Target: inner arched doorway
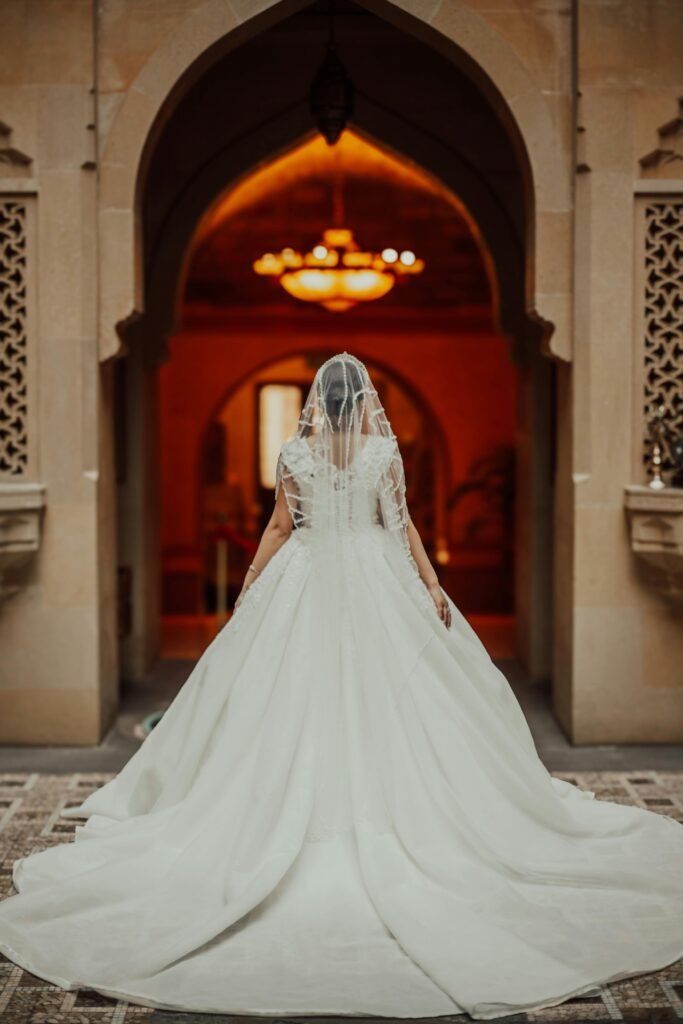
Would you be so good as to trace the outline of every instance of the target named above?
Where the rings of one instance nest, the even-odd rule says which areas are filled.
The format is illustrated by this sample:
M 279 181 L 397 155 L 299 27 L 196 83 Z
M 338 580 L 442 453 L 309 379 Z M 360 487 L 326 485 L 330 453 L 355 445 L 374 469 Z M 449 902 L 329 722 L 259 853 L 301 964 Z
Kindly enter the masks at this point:
M 179 435 L 172 415 L 162 413 L 161 432 L 168 451 L 162 463 L 161 563 L 163 636 L 162 653 L 166 656 L 196 656 L 217 631 L 222 607 L 232 608 L 259 537 L 273 505 L 274 470 L 281 437 L 292 429 L 317 369 L 330 353 L 313 347 L 263 364 L 235 382 L 204 415 L 193 415 L 197 430 L 191 438 Z M 392 419 L 404 457 L 409 483 L 407 496 L 415 523 L 426 538 L 439 532 L 437 521 L 443 507 L 442 497 L 448 470 L 448 448 L 440 423 L 426 401 L 389 368 L 366 360 L 371 376 Z M 170 366 L 162 385 L 162 408 L 173 405 L 173 395 L 186 371 L 180 362 L 173 373 Z M 177 529 L 178 512 L 188 503 L 196 509 L 195 533 L 190 537 Z M 184 480 L 180 463 L 188 457 L 198 461 Z
M 220 196 L 199 222 L 185 266 L 182 324 L 169 343 L 169 358 L 161 370 L 162 524 L 162 602 L 167 652 L 181 649 L 173 630 L 199 636 L 197 617 L 207 616 L 206 627 L 211 634 L 215 559 L 211 543 L 221 519 L 232 540 L 230 565 L 234 590 L 246 552 L 255 545 L 272 506 L 272 484 L 257 479 L 259 440 L 258 390 L 265 384 L 307 388 L 317 367 L 332 351 L 352 350 L 372 366 L 403 452 L 411 514 L 450 594 L 501 651 L 500 632 L 510 633 L 514 611 L 514 460 L 517 372 L 509 357 L 509 343 L 494 327 L 489 254 L 462 204 L 441 183 L 348 130 L 333 151 L 314 137 L 262 166 Z M 428 264 L 419 283 L 403 280 L 380 302 L 339 315 L 296 302 L 277 285 L 257 277 L 248 258 L 275 242 L 305 246 L 329 225 L 328 193 L 332 177 L 342 181 L 347 221 L 371 247 L 412 245 Z
M 552 417 L 551 367 L 539 352 L 549 328 L 539 317 L 527 315 L 527 289 L 532 257 L 530 224 L 534 214 L 529 172 L 519 140 L 511 135 L 509 125 L 465 67 L 443 58 L 410 34 L 360 8 L 348 4 L 346 30 L 358 56 L 350 70 L 362 98 L 354 118 L 357 131 L 419 165 L 458 196 L 482 240 L 493 283 L 494 329 L 515 361 L 519 385 L 516 395 L 506 390 L 503 397 L 517 403 L 516 464 L 515 604 L 517 652 L 536 678 L 548 674 L 550 654 L 550 538 Z M 260 163 L 310 135 L 303 71 L 321 12 L 315 3 L 214 62 L 196 81 L 156 133 L 146 158 L 140 193 L 145 274 L 145 314 L 123 328 L 129 348 L 131 390 L 151 408 L 156 396 L 155 367 L 166 358 L 179 329 L 179 300 L 186 256 L 197 221 L 226 186 L 239 181 Z M 148 527 L 131 558 L 138 612 L 136 659 L 129 659 L 131 674 L 140 674 L 158 646 L 158 608 L 149 597 L 159 585 L 158 531 Z M 157 506 L 150 493 L 159 485 L 138 452 L 137 496 L 146 515 Z M 217 134 L 219 98 L 235 94 L 238 84 L 242 102 Z M 412 100 L 408 70 L 420 76 L 422 104 L 431 91 L 434 101 L 417 111 Z M 142 451 L 159 443 L 155 426 L 142 415 L 138 425 L 147 432 Z M 121 551 L 134 549 L 123 515 Z M 366 61 L 369 45 L 380 59 Z M 134 505 L 122 498 L 129 518 Z M 264 119 L 264 96 L 271 102 Z M 461 112 L 455 120 L 448 105 Z M 378 91 L 392 102 L 378 101 Z M 239 365 L 238 351 L 229 355 Z

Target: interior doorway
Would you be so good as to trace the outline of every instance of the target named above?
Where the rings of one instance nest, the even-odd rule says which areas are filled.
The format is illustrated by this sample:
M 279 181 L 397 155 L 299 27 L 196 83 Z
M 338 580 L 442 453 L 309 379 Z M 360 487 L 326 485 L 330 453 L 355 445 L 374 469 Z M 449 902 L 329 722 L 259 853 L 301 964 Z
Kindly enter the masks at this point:
M 172 469 L 173 422 L 162 423 L 162 436 L 167 438 L 171 450 L 169 477 L 162 480 L 162 491 L 169 512 L 162 516 L 161 586 L 162 590 L 162 655 L 196 657 L 221 624 L 220 609 L 225 605 L 232 610 L 247 568 L 274 503 L 275 465 L 281 441 L 293 430 L 318 366 L 327 358 L 330 352 L 313 350 L 279 359 L 259 368 L 230 388 L 207 418 L 198 437 L 198 470 L 196 493 L 181 495 L 183 482 Z M 407 496 L 413 518 L 432 550 L 439 516 L 439 498 L 444 489 L 445 451 L 433 413 L 415 392 L 383 367 L 368 361 L 368 370 L 388 412 L 402 450 L 408 481 Z M 174 510 L 185 499 L 195 503 L 198 515 L 196 543 L 183 546 L 167 542 Z M 219 586 L 226 587 L 227 594 L 219 594 Z
M 350 350 L 413 393 L 431 411 L 417 431 L 424 454 L 414 476 L 437 495 L 423 524 L 429 549 L 453 598 L 469 614 L 506 620 L 502 654 L 514 649 L 535 678 L 547 677 L 550 660 L 552 457 L 552 372 L 539 350 L 540 325 L 526 315 L 524 287 L 530 208 L 528 171 L 501 115 L 466 71 L 411 35 L 354 4 L 342 5 L 338 24 L 360 100 L 341 146 L 345 211 L 365 246 L 404 245 L 425 258 L 426 273 L 374 304 L 339 315 L 297 301 L 253 273 L 253 260 L 271 247 L 314 245 L 330 215 L 330 185 L 306 103 L 312 39 L 325 37 L 326 9 L 313 3 L 217 60 L 197 79 L 160 130 L 148 155 L 141 206 L 145 260 L 145 316 L 130 327 L 130 371 L 130 394 L 157 411 L 144 419 L 143 449 L 156 452 L 159 480 L 141 458 L 120 499 L 129 511 L 121 517 L 122 551 L 134 551 L 127 567 L 139 590 L 122 647 L 123 669 L 134 679 L 161 650 L 160 615 L 211 615 L 211 579 L 203 537 L 208 494 L 202 474 L 215 472 L 222 416 L 230 419 L 225 397 L 290 358 L 312 361 L 334 351 Z M 228 503 L 228 515 L 242 515 L 251 532 L 267 503 L 264 488 L 254 494 L 242 469 L 243 506 Z M 223 97 L 239 92 L 241 103 L 226 120 Z M 227 436 L 227 487 L 234 487 Z M 420 79 L 420 102 L 416 105 L 410 82 Z M 135 547 L 130 538 L 136 530 L 146 538 Z M 165 479 L 177 489 L 175 498 L 165 490 Z M 129 514 L 137 501 L 138 520 Z

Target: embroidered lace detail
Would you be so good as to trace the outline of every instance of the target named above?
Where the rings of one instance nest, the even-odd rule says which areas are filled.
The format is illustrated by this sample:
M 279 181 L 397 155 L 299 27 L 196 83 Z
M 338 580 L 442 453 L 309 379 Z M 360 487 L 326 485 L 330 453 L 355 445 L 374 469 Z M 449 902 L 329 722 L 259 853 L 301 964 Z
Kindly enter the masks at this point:
M 249 620 L 262 601 L 264 593 L 273 586 L 277 585 L 279 591 L 284 594 L 283 601 L 290 608 L 310 567 L 310 555 L 305 546 L 298 543 L 297 534 L 294 530 L 290 537 L 272 557 L 244 594 L 242 601 L 234 611 L 221 632 L 227 631 L 234 633 L 241 628 L 244 622 Z
M 405 496 L 405 482 L 402 459 L 397 440 L 365 366 L 347 352 L 326 361 L 318 370 L 301 413 L 295 435 L 283 444 L 278 460 L 276 475 L 276 500 L 283 490 L 294 527 L 306 527 L 326 533 L 380 523 L 395 542 L 409 552 L 407 533 L 409 519 Z
M 334 476 L 357 478 L 361 476 L 371 485 L 376 487 L 382 474 L 387 469 L 395 455 L 397 447 L 395 435 L 388 437 L 377 435 L 369 435 L 353 463 L 346 468 L 341 468 L 331 464 L 325 467 L 326 472 L 331 472 Z M 297 436 L 286 441 L 282 446 L 278 461 L 281 468 L 286 466 L 293 478 L 301 485 L 305 485 L 307 479 L 313 476 L 320 468 L 309 445 L 305 439 Z

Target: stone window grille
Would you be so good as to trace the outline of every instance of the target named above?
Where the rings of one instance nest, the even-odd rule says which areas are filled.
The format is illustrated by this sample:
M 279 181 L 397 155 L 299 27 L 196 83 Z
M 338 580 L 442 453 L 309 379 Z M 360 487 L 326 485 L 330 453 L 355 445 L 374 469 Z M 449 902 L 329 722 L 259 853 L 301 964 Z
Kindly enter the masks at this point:
M 32 231 L 33 199 L 29 196 L 0 197 L 0 477 L 7 479 L 25 477 L 31 468 L 32 458 L 30 430 L 31 369 L 29 351 L 31 287 L 30 282 L 30 236 Z
M 649 467 L 650 447 L 646 420 L 659 408 L 663 407 L 665 421 L 670 430 L 678 433 L 683 430 L 683 198 L 668 197 L 660 199 L 648 198 L 644 205 L 644 239 L 643 288 L 640 293 L 643 304 L 643 390 L 644 464 Z M 667 452 L 662 468 L 669 471 L 673 466 Z

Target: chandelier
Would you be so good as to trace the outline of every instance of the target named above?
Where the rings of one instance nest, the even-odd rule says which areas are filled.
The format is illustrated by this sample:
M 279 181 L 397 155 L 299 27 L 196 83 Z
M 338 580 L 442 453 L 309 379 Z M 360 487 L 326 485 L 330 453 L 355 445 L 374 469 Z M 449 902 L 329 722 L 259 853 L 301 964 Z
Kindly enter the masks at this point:
M 425 264 L 410 250 L 400 251 L 388 246 L 379 252 L 361 250 L 349 228 L 342 226 L 344 221 L 339 164 L 337 159 L 333 181 L 333 224 L 337 225 L 324 231 L 321 241 L 304 255 L 288 246 L 278 253 L 267 252 L 252 264 L 256 274 L 275 278 L 285 290 L 296 299 L 316 304 L 333 312 L 343 312 L 360 303 L 378 300 L 390 291 L 399 277 L 422 273 Z M 354 88 L 337 53 L 334 31 L 334 0 L 330 0 L 330 29 L 326 55 L 310 87 L 310 108 L 319 130 L 331 148 L 337 143 L 353 110 Z
M 399 277 L 420 274 L 425 264 L 410 250 L 401 251 L 388 247 L 379 252 L 362 251 L 355 240 L 352 231 L 343 227 L 332 227 L 323 232 L 322 240 L 305 254 L 286 248 L 277 253 L 266 253 L 252 265 L 258 275 L 275 277 L 288 294 L 302 301 L 315 303 L 332 312 L 344 312 L 359 303 L 377 300 L 389 292 Z

